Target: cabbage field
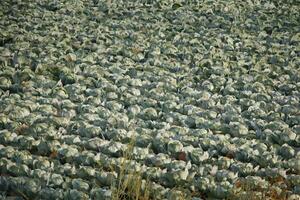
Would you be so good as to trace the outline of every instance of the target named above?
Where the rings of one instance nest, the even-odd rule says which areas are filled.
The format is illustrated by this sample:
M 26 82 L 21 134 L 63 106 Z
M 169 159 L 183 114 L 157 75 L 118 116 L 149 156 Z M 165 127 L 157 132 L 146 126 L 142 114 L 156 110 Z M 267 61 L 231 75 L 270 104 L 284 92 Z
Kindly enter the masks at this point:
M 0 199 L 30 200 L 45 199 L 86 200 L 139 200 L 160 199 L 177 200 L 236 199 L 267 199 L 300 200 L 300 2 L 295 0 L 0 0 Z

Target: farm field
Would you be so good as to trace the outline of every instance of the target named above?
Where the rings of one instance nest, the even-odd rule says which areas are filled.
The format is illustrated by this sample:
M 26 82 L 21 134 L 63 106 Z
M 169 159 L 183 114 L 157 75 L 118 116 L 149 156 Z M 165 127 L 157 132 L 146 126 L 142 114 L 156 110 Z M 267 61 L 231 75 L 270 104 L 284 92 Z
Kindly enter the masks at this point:
M 294 0 L 149 0 L 0 0 L 0 199 L 32 200 L 43 199 L 83 200 L 87 199 L 104 200 L 154 200 L 260 199 L 300 200 L 300 1 Z

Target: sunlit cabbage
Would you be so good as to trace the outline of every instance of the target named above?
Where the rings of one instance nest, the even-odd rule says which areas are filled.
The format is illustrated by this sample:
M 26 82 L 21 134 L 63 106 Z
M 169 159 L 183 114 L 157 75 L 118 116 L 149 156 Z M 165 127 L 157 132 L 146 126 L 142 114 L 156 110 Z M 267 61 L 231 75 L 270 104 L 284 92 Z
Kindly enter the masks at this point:
M 229 123 L 230 129 L 230 134 L 235 137 L 245 135 L 248 133 L 248 130 L 247 126 L 244 125 L 239 123 L 240 122 L 231 122 Z
M 168 152 L 172 154 L 174 154 L 180 152 L 183 148 L 183 146 L 180 141 L 174 140 L 170 140 L 172 141 L 169 141 L 167 148 L 168 148 Z
M 89 188 L 89 184 L 84 181 L 81 179 L 73 179 L 72 184 L 73 189 L 76 189 L 82 191 L 87 191 Z
M 88 199 L 88 195 L 86 193 L 79 191 L 75 189 L 72 189 L 70 190 L 65 194 L 64 199 L 70 200 L 73 199 Z
M 68 161 L 72 159 L 78 154 L 78 150 L 74 147 L 70 146 L 62 146 L 62 147 L 58 149 L 58 154 L 62 159 L 66 159 Z
M 77 170 L 77 173 L 80 178 L 93 177 L 95 176 L 96 172 L 96 171 L 93 167 L 83 166 L 81 167 Z
M 191 159 L 192 162 L 196 164 L 202 164 L 200 163 L 208 159 L 209 157 L 209 156 L 208 152 L 205 152 L 199 148 L 195 148 L 195 149 L 191 151 L 189 155 Z
M 280 148 L 278 153 L 285 159 L 289 159 L 293 157 L 294 157 L 295 153 L 295 152 L 294 148 L 293 148 L 287 144 L 285 144 L 280 147 L 282 148 Z
M 63 190 L 61 189 L 57 189 L 46 187 L 48 188 L 42 188 L 39 193 L 39 197 L 42 199 L 62 199 L 63 197 Z
M 93 188 L 91 191 L 91 198 L 96 200 L 97 199 L 110 200 L 112 195 L 112 191 L 107 189 L 101 188 Z
M 152 120 L 156 119 L 158 115 L 157 111 L 153 108 L 147 108 L 143 110 L 141 116 L 142 114 L 143 119 L 148 120 Z
M 95 175 L 96 179 L 102 184 L 106 186 L 108 186 L 112 185 L 112 184 L 115 180 L 117 178 L 117 174 L 113 172 L 99 172 L 98 174 L 98 171 Z
M 88 151 L 82 151 L 81 153 L 77 155 L 74 159 L 74 163 L 75 162 L 81 165 L 86 165 L 88 166 L 93 164 L 94 162 L 93 157 L 96 155 L 92 152 Z
M 54 185 L 56 186 L 60 186 L 64 181 L 63 177 L 59 174 L 51 174 L 49 178 L 49 183 Z

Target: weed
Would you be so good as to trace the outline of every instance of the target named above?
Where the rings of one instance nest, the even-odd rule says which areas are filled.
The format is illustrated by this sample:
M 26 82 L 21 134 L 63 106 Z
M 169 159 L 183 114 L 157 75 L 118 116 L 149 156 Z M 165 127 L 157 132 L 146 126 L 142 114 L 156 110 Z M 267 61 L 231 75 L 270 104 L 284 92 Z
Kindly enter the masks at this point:
M 146 200 L 150 199 L 151 186 L 148 177 L 145 181 L 143 178 L 141 171 L 133 170 L 131 168 L 130 164 L 129 164 L 132 159 L 132 154 L 135 144 L 135 138 L 133 138 L 128 145 L 128 146 L 127 150 L 122 154 L 124 154 L 122 160 L 118 170 L 113 170 L 113 167 L 112 168 L 113 171 L 118 171 L 118 176 L 117 180 L 113 183 L 112 188 L 112 200 L 130 199 L 131 200 Z

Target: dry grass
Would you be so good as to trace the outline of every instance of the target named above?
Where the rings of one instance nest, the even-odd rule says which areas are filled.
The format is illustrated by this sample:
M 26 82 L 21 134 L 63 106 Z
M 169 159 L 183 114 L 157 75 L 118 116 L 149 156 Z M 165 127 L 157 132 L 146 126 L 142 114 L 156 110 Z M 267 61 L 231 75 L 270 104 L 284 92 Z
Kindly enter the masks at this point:
M 116 167 L 112 167 L 111 170 L 118 171 L 118 176 L 117 180 L 113 183 L 111 187 L 112 191 L 112 200 L 146 200 L 157 199 L 156 192 L 153 188 L 148 176 L 145 180 L 141 172 L 141 171 L 132 170 L 132 167 L 128 164 L 130 160 L 133 160 L 132 155 L 133 149 L 135 145 L 135 139 L 133 138 L 130 142 L 126 151 L 124 152 L 123 159 L 119 167 L 116 170 Z M 192 198 L 186 194 L 189 193 L 181 188 L 176 187 L 171 190 L 172 192 L 171 197 L 170 195 L 169 199 L 184 200 L 188 200 Z
M 133 138 L 128 145 L 127 149 L 124 153 L 123 159 L 119 168 L 119 170 L 113 169 L 111 170 L 118 171 L 119 171 L 117 180 L 113 183 L 112 188 L 112 200 L 128 200 L 149 200 L 150 198 L 150 194 L 151 186 L 149 180 L 149 179 L 144 180 L 140 171 L 138 171 L 132 170 L 130 165 L 128 165 L 128 161 L 132 160 L 132 155 L 133 149 L 135 145 L 135 139 Z

